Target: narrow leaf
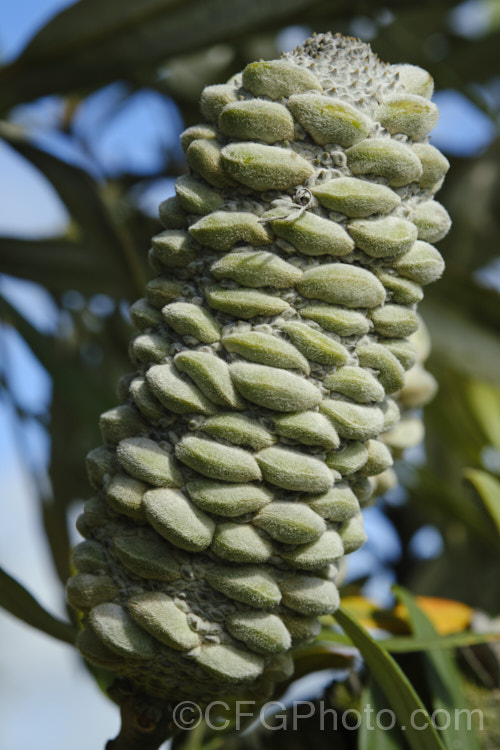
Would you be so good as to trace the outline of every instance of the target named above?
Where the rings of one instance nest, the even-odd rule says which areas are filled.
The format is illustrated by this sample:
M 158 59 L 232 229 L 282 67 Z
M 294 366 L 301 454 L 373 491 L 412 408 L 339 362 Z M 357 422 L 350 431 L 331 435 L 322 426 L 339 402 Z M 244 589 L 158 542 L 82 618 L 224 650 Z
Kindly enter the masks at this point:
M 486 515 L 478 505 L 464 493 L 458 492 L 449 486 L 447 482 L 424 468 L 420 468 L 418 472 L 418 494 L 415 501 L 430 514 L 440 514 L 444 520 L 449 523 L 451 519 L 456 519 L 472 534 L 476 536 L 481 544 L 486 544 L 494 549 L 496 554 L 498 547 L 498 534 Z M 413 497 L 414 490 L 410 489 L 410 497 Z
M 381 30 L 377 36 L 377 43 L 380 47 L 379 54 L 386 60 L 388 52 L 392 52 L 393 59 L 411 60 L 413 64 L 425 67 L 429 64 L 421 40 L 428 28 L 446 28 L 448 8 L 451 3 L 441 2 L 431 3 L 401 3 L 395 21 Z M 436 82 L 439 89 L 451 87 L 455 88 L 458 84 L 487 79 L 490 74 L 492 59 L 497 55 L 500 34 L 490 21 L 490 33 L 482 33 L 475 36 L 452 33 L 448 33 L 447 38 L 448 42 L 446 54 L 443 60 L 433 62 L 437 77 Z M 407 33 L 408 28 L 412 30 L 411 34 Z
M 76 635 L 76 630 L 72 625 L 58 619 L 45 610 L 24 587 L 0 567 L 0 605 L 16 617 L 31 626 L 55 638 L 73 645 Z
M 329 669 L 333 669 L 344 670 L 352 668 L 354 659 L 357 653 L 351 646 L 347 648 L 342 644 L 337 644 L 326 642 L 315 642 L 312 644 L 296 648 L 293 653 L 295 665 L 294 679 L 314 671 Z
M 71 546 L 68 528 L 68 520 L 66 512 L 66 506 L 67 498 L 60 498 L 50 499 L 41 497 L 41 511 L 42 519 L 47 541 L 51 552 L 53 562 L 60 581 L 64 586 L 70 575 L 70 552 Z M 51 467 L 51 474 L 53 475 L 54 469 L 53 464 Z
M 465 632 L 447 636 L 427 637 L 401 637 L 389 638 L 378 641 L 381 646 L 388 651 L 395 653 L 406 653 L 432 650 L 461 648 L 486 643 L 491 643 L 496 641 L 500 641 L 500 634 L 495 632 L 485 633 L 479 633 Z
M 386 630 L 395 634 L 405 634 L 409 632 L 407 624 L 400 613 L 395 613 L 393 610 L 383 609 L 374 601 L 366 597 L 357 595 L 343 597 L 342 600 L 343 607 L 365 628 L 376 628 Z
M 101 196 L 97 183 L 87 172 L 60 159 L 29 142 L 20 131 L 9 125 L 0 124 L 0 135 L 12 148 L 40 171 L 50 181 L 68 210 L 72 218 L 78 225 L 81 244 L 74 243 L 72 248 L 69 242 L 64 248 L 57 244 L 51 251 L 50 260 L 54 261 L 54 253 L 61 254 L 62 250 L 66 250 L 63 266 L 75 262 L 75 281 L 77 278 L 78 268 L 83 266 L 84 276 L 88 276 L 88 264 L 92 262 L 97 280 L 101 273 L 107 278 L 113 276 L 121 291 L 121 296 L 134 297 L 143 292 L 145 280 L 142 264 L 128 238 L 121 228 L 115 222 Z M 28 243 L 18 244 L 19 249 L 27 253 Z M 57 276 L 57 264 L 52 262 L 50 270 Z M 8 247 L 13 248 L 12 239 Z M 79 249 L 78 256 L 75 247 Z M 47 249 L 47 242 L 43 245 Z
M 284 21 L 291 24 L 294 14 L 319 4 L 319 0 L 203 0 L 178 1 L 155 0 L 139 3 L 129 0 L 118 3 L 114 0 L 83 0 L 64 10 L 40 31 L 17 60 L 0 72 L 2 107 L 7 108 L 18 103 L 55 92 L 66 93 L 88 85 L 94 88 L 116 79 L 135 78 L 138 70 L 186 53 L 228 40 L 258 28 L 269 28 L 270 23 Z
M 452 654 L 443 650 L 437 650 L 424 654 L 425 666 L 434 710 L 435 721 L 440 727 L 440 733 L 447 745 L 454 750 L 481 750 L 474 731 L 457 725 L 457 718 L 467 714 L 468 706 L 461 687 L 461 678 Z M 436 637 L 437 633 L 429 619 L 417 605 L 412 595 L 402 587 L 396 586 L 393 589 L 400 602 L 404 604 L 408 610 L 413 630 L 416 635 L 422 637 Z
M 119 7 L 111 0 L 83 0 L 63 10 L 52 18 L 32 39 L 22 53 L 22 57 L 27 60 L 36 60 L 64 55 L 70 50 L 77 50 L 110 36 L 125 32 L 149 21 L 159 14 L 167 12 L 173 7 L 180 4 L 178 0 L 143 0 L 140 4 L 133 0 L 121 0 Z M 94 22 L 99 12 L 99 26 Z
M 415 597 L 418 607 L 424 612 L 440 635 L 446 635 L 464 631 L 470 626 L 474 612 L 473 608 L 459 601 L 436 597 L 418 596 Z M 411 621 L 408 611 L 404 605 L 398 604 L 393 611 L 395 615 L 402 618 L 410 625 Z
M 485 471 L 474 469 L 466 469 L 464 473 L 464 477 L 474 488 L 483 502 L 486 509 L 494 522 L 499 534 L 500 534 L 500 481 Z
M 412 750 L 446 750 L 433 726 L 427 710 L 405 674 L 394 660 L 348 612 L 340 607 L 334 617 L 359 649 L 368 668 L 373 678 L 377 682 L 390 705 L 395 712 L 400 727 L 404 729 L 406 738 Z
M 389 652 L 398 653 L 407 653 L 439 649 L 453 649 L 500 641 L 500 633 L 493 632 L 483 633 L 464 632 L 446 636 L 425 637 L 403 636 L 376 639 L 378 645 Z M 352 645 L 352 640 L 343 634 L 330 628 L 323 628 L 314 645 L 323 644 L 328 642 L 340 645 Z
M 396 726 L 392 727 L 391 717 L 378 713 L 384 710 L 385 706 L 384 700 L 379 687 L 373 678 L 369 677 L 362 691 L 360 705 L 360 710 L 362 721 L 359 732 L 357 750 L 402 750 L 404 740 L 401 732 Z
M 118 299 L 124 291 L 118 282 L 117 274 L 103 262 L 105 255 L 98 261 L 90 246 L 64 238 L 58 238 L 39 240 L 28 240 L 10 237 L 0 237 L 0 272 L 39 283 L 58 296 L 69 289 L 77 289 L 85 296 L 104 292 Z
M 467 382 L 466 387 L 467 400 L 472 408 L 474 416 L 480 425 L 483 433 L 487 441 L 498 450 L 500 451 L 500 420 L 497 418 L 500 413 L 500 389 L 490 384 L 483 381 L 474 380 Z M 498 293 L 495 300 L 497 310 L 498 308 Z M 492 291 L 483 289 L 481 290 L 484 296 L 485 291 Z
M 464 299 L 463 295 L 453 301 L 447 294 L 446 303 L 426 300 L 423 310 L 425 321 L 432 333 L 433 355 L 436 359 L 450 365 L 467 376 L 486 380 L 500 385 L 500 338 L 492 330 L 485 327 L 483 321 L 477 322 L 471 318 L 464 306 Z
M 410 631 L 408 614 L 404 606 L 398 605 L 392 609 L 382 609 L 374 600 L 358 595 L 350 595 L 342 598 L 343 607 L 351 613 L 363 627 L 381 629 L 397 635 L 408 634 Z M 439 634 L 444 635 L 462 631 L 469 627 L 474 611 L 471 607 L 458 601 L 436 597 L 425 597 L 417 597 L 418 606 L 428 615 Z M 326 625 L 331 625 L 334 621 L 333 616 L 325 616 L 321 621 Z

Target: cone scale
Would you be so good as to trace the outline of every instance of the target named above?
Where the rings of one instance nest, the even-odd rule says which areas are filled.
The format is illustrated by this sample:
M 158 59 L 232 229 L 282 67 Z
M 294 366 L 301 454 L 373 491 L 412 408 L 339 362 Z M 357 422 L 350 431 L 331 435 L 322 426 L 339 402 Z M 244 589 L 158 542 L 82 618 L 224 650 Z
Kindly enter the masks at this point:
M 87 502 L 77 525 L 85 539 L 72 553 L 77 574 L 68 582 L 68 600 L 84 614 L 78 645 L 85 658 L 128 679 L 136 688 L 159 698 L 208 702 L 220 696 L 264 696 L 293 673 L 292 646 L 314 638 L 319 629 L 318 616 L 335 612 L 340 600 L 335 583 L 340 558 L 364 544 L 362 507 L 391 483 L 392 452 L 409 446 L 417 433 L 399 433 L 400 408 L 415 409 L 429 396 L 434 385 L 421 366 L 425 353 L 416 309 L 424 285 L 440 277 L 444 262 L 432 244 L 447 233 L 450 221 L 444 208 L 433 199 L 448 168 L 447 160 L 426 141 L 438 118 L 430 74 L 413 66 L 384 64 L 359 40 L 326 34 L 315 36 L 279 60 L 253 63 L 226 84 L 206 87 L 200 100 L 205 123 L 188 129 L 180 137 L 191 172 L 177 179 L 175 196 L 159 206 L 164 231 L 153 238 L 150 259 L 156 275 L 130 313 L 139 332 L 130 346 L 135 371 L 119 381 L 120 405 L 100 417 L 104 444 L 88 455 L 88 472 L 96 496 Z M 405 389 L 405 371 L 413 373 Z

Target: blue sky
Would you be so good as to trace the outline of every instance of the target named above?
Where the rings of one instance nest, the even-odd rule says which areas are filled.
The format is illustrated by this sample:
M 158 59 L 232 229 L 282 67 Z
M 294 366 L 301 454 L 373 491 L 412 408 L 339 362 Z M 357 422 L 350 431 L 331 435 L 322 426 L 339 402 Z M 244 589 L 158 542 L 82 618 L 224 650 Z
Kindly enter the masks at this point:
M 19 55 L 26 44 L 31 38 L 51 17 L 64 8 L 74 4 L 74 0 L 17 0 L 13 2 L 5 3 L 2 10 L 0 29 L 0 56 L 5 61 L 10 61 Z
M 117 725 L 116 709 L 102 698 L 73 651 L 21 624 L 0 610 L 0 641 L 5 647 L 0 652 L 0 745 L 11 750 L 21 750 L 36 745 L 40 750 L 70 747 L 75 750 L 102 746 Z M 60 100 L 51 96 L 28 107 L 17 108 L 13 116 L 17 122 L 30 125 L 38 144 L 91 171 L 97 179 L 126 170 L 153 174 L 165 158 L 165 149 L 175 144 L 182 125 L 176 106 L 153 91 L 140 91 L 122 106 L 123 85 L 114 84 L 89 97 L 77 116 L 77 132 L 81 142 L 51 134 L 50 125 L 59 114 Z M 27 467 L 43 468 L 47 465 L 49 445 L 45 431 L 34 421 L 15 434 L 13 410 L 0 400 L 0 469 L 3 479 L 5 511 L 0 529 L 1 564 L 18 577 L 50 610 L 64 616 L 63 598 L 41 532 L 35 491 Z M 0 142 L 0 234 L 24 237 L 49 237 L 63 231 L 69 218 L 63 205 L 43 175 Z M 493 123 L 468 99 L 452 90 L 438 91 L 435 98 L 442 115 L 431 141 L 449 155 L 473 156 L 485 149 L 494 137 Z M 48 410 L 53 383 L 14 330 L 2 330 L 1 343 L 16 396 L 23 406 Z M 400 556 L 399 540 L 392 526 L 377 507 L 366 512 L 371 542 L 351 559 L 350 575 L 375 572 L 367 593 L 386 591 L 392 579 L 389 564 Z M 14 58 L 35 31 L 60 9 L 72 3 L 64 0 L 19 0 L 3 4 L 0 21 L 0 55 L 5 62 Z M 34 284 L 0 277 L 0 289 L 34 324 L 47 331 L 56 329 L 59 312 L 50 296 Z M 140 199 L 142 206 L 153 213 L 158 202 L 173 192 L 173 181 L 163 179 L 147 183 Z M 431 526 L 420 532 L 421 542 L 414 551 L 439 553 L 440 540 Z M 283 44 L 295 46 L 304 30 L 291 29 L 281 37 Z M 471 2 L 456 22 L 467 28 Z M 81 144 L 92 141 L 92 154 L 89 158 Z M 113 107 L 114 115 L 103 124 L 103 116 Z

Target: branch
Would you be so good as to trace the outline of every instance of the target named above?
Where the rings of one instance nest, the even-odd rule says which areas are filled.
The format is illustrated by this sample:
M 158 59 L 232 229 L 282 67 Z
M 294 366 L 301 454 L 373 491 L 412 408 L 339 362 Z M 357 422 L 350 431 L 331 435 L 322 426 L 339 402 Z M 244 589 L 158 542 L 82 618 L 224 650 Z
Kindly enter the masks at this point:
M 124 680 L 115 680 L 109 691 L 110 697 L 120 706 L 121 718 L 121 728 L 117 737 L 106 744 L 105 750 L 156 750 L 175 733 L 176 728 L 172 721 L 172 715 L 175 704 L 155 698 L 147 694 L 134 692 L 129 683 Z

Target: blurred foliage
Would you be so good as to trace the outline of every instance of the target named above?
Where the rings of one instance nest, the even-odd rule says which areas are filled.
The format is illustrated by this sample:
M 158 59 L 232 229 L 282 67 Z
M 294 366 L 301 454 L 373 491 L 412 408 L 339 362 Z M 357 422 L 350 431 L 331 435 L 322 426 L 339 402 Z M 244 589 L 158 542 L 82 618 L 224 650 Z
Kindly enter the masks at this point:
M 28 411 L 17 402 L 7 359 L 0 374 L 0 395 L 11 403 L 18 421 L 37 420 L 50 434 L 51 451 L 49 477 L 35 475 L 42 517 L 57 573 L 63 583 L 69 574 L 68 520 L 73 503 L 89 494 L 83 456 L 99 442 L 98 414 L 116 404 L 116 379 L 128 369 L 127 348 L 130 334 L 126 305 L 141 295 L 148 274 L 146 259 L 150 238 L 160 226 L 143 208 L 148 189 L 160 179 L 173 179 L 186 168 L 174 137 L 158 143 L 157 168 L 107 170 L 96 155 L 99 135 L 140 91 L 154 91 L 166 104 L 172 120 L 163 124 L 166 132 L 198 121 L 197 99 L 204 85 L 225 80 L 253 59 L 274 57 L 291 26 L 302 26 L 304 38 L 309 31 L 338 31 L 365 37 L 384 60 L 419 64 L 433 72 L 437 88 L 459 91 L 499 127 L 499 69 L 494 67 L 500 41 L 500 5 L 498 0 L 477 0 L 459 5 L 451 1 L 277 0 L 82 0 L 53 17 L 32 39 L 17 59 L 0 69 L 0 139 L 46 178 L 65 206 L 70 220 L 60 235 L 46 238 L 0 236 L 0 273 L 41 284 L 51 295 L 59 311 L 58 330 L 46 333 L 0 296 L 0 319 L 4 331 L 14 327 L 53 380 L 50 414 Z M 486 148 L 465 156 L 448 154 L 452 166 L 439 198 L 453 217 L 453 230 L 439 246 L 447 262 L 446 275 L 429 290 L 421 310 L 432 335 L 433 351 L 428 366 L 440 383 L 440 393 L 426 409 L 425 461 L 404 456 L 399 469 L 405 491 L 380 503 L 399 535 L 402 552 L 393 567 L 399 584 L 424 597 L 414 600 L 406 590 L 398 590 L 401 607 L 387 612 L 359 597 L 366 580 L 350 581 L 340 621 L 346 632 L 342 637 L 334 621 L 326 623 L 319 642 L 297 652 L 297 677 L 326 667 L 350 673 L 346 681 L 334 680 L 323 696 L 332 708 L 392 705 L 401 718 L 415 699 L 429 707 L 464 706 L 464 690 L 475 706 L 485 706 L 484 749 L 497 748 L 498 733 L 493 727 L 500 685 L 499 646 L 483 643 L 499 625 L 487 619 L 499 612 L 500 454 L 500 143 L 497 138 Z M 174 741 L 187 747 L 271 747 L 331 746 L 311 718 L 295 732 L 254 732 L 244 738 L 201 729 L 195 736 Z M 473 732 L 430 733 L 419 740 L 395 732 L 369 732 L 364 725 L 358 733 L 341 729 L 335 735 L 336 748 L 361 748 L 449 747 L 472 750 L 480 746 Z M 16 581 L 3 572 L 0 593 L 4 607 L 29 623 L 68 641 L 72 627 L 50 617 Z M 83 133 L 79 123 L 87 102 L 104 86 L 120 82 L 94 131 Z M 441 534 L 443 550 L 427 560 L 416 554 L 415 535 L 430 525 Z M 57 114 L 45 129 L 37 124 L 36 99 L 56 95 Z M 392 635 L 374 645 L 358 622 Z M 361 671 L 352 643 L 360 647 L 372 677 Z M 475 9 L 481 24 L 469 26 L 467 12 Z M 460 673 L 452 650 L 442 651 L 460 646 Z M 440 602 L 434 597 L 451 598 L 467 605 Z M 477 609 L 487 624 L 476 626 Z M 406 672 L 414 686 L 400 680 Z

